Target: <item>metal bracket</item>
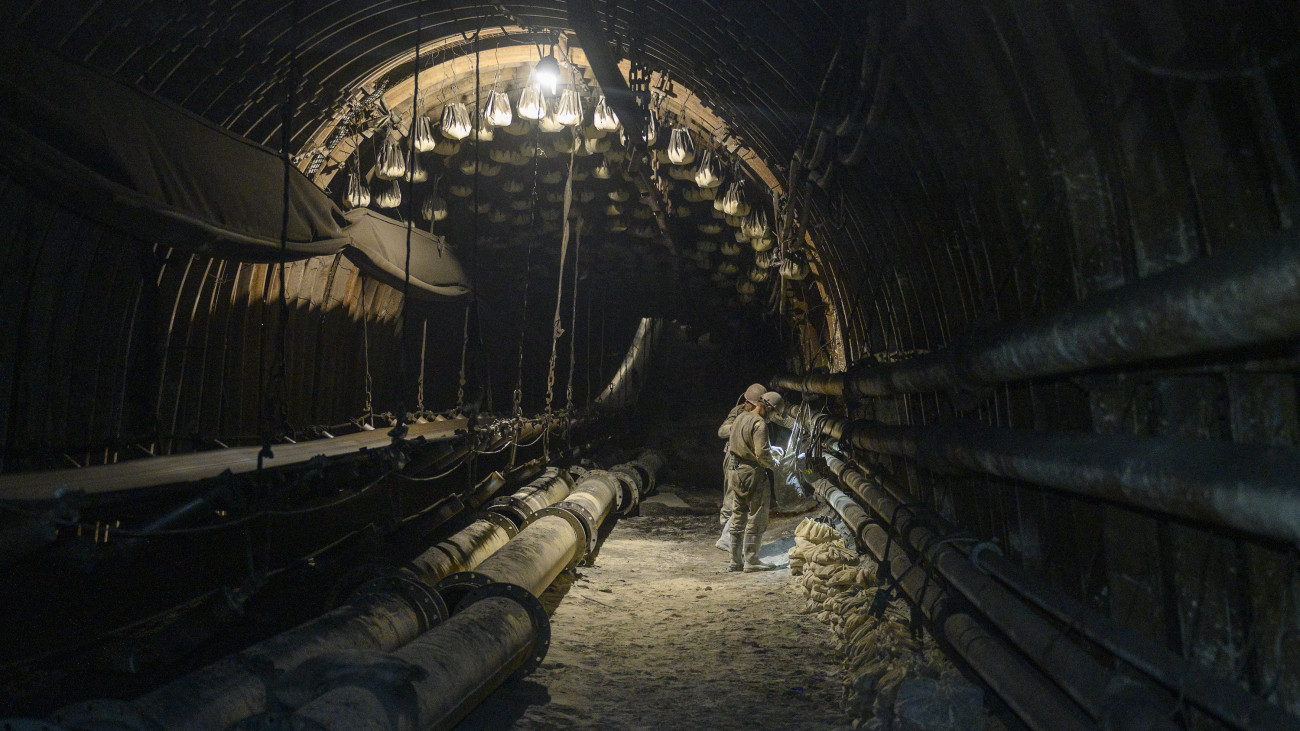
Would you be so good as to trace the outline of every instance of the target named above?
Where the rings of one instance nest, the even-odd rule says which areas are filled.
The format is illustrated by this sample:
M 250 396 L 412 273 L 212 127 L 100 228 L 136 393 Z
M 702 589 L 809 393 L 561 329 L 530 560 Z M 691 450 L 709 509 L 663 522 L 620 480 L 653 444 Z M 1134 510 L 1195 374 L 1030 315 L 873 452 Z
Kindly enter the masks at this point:
M 549 617 L 539 599 L 533 596 L 529 591 L 518 585 L 502 582 L 493 582 L 473 590 L 460 601 L 456 607 L 458 613 L 478 601 L 493 597 L 504 597 L 515 601 L 527 611 L 532 622 L 535 635 L 529 658 L 512 674 L 511 679 L 520 679 L 534 671 L 543 661 L 548 651 L 551 635 Z
M 399 595 L 413 607 L 419 614 L 421 633 L 439 624 L 449 616 L 447 604 L 437 590 L 421 582 L 399 574 L 391 574 L 375 578 L 365 583 L 352 594 L 352 602 L 367 596 L 392 593 Z

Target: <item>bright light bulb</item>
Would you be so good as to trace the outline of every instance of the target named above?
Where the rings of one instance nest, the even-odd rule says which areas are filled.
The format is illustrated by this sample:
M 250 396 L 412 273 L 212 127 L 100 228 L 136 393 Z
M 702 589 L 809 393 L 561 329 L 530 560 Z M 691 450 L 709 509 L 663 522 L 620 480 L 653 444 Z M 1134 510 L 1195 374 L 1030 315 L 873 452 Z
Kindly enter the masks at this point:
M 549 55 L 539 60 L 534 69 L 534 81 L 538 86 L 549 90 L 552 95 L 556 93 L 560 72 L 558 63 L 553 55 Z

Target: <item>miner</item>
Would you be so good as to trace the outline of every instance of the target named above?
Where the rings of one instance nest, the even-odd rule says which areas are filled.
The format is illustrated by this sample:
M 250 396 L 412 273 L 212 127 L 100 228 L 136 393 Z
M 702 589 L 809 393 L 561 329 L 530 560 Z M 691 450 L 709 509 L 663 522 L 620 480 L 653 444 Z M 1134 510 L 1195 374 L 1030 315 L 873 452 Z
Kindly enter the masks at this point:
M 720 513 L 721 535 L 715 545 L 721 550 L 729 552 L 731 545 L 730 533 L 733 509 L 733 500 L 731 486 L 732 470 L 729 446 L 724 446 L 723 474 L 724 478 L 724 492 Z M 745 405 L 757 403 L 767 389 L 762 384 L 754 383 L 747 388 L 718 430 L 719 439 L 729 440 L 732 426 L 738 416 L 745 411 Z
M 754 403 L 745 402 L 744 409 L 732 425 L 729 437 L 729 455 L 733 466 L 731 477 L 733 509 L 730 533 L 731 543 L 731 560 L 728 570 L 749 572 L 770 570 L 778 567 L 760 561 L 758 555 L 768 518 L 775 460 L 768 441 L 767 422 L 782 405 L 782 397 L 774 392 L 766 392 Z

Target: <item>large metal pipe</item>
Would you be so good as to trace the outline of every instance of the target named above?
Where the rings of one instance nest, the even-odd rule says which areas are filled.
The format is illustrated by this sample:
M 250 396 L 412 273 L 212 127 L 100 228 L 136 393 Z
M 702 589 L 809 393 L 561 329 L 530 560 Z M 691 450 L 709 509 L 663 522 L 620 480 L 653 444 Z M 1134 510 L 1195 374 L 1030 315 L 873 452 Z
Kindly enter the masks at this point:
M 828 480 L 819 478 L 814 484 L 815 494 L 824 500 L 849 527 L 853 532 L 859 545 L 865 545 L 865 538 L 866 532 L 872 521 L 863 508 L 854 500 Z
M 541 475 L 513 494 L 496 500 L 488 507 L 489 511 L 498 513 L 507 517 L 520 526 L 536 511 L 564 499 L 570 492 L 573 486 L 573 480 L 568 471 L 556 468 L 547 468 Z
M 224 728 L 268 709 L 267 686 L 273 675 L 295 668 L 311 658 L 343 650 L 391 651 L 407 643 L 447 617 L 432 586 L 447 574 L 471 569 L 512 537 L 514 527 L 503 519 L 493 515 L 477 522 L 427 551 L 399 571 L 398 576 L 387 577 L 340 608 L 191 673 L 145 695 L 130 704 L 134 712 L 165 728 Z M 465 497 L 465 504 L 480 504 L 507 483 L 496 471 L 478 483 Z
M 841 443 L 860 449 L 916 459 L 921 466 L 940 473 L 981 473 L 1029 482 L 1091 498 L 1096 498 L 1225 527 L 1293 545 L 1300 543 L 1300 494 L 1294 487 L 1300 483 L 1300 449 L 1204 440 L 1187 440 L 1119 434 L 1001 429 L 965 421 L 926 427 L 896 426 L 867 421 L 826 421 L 822 431 L 837 435 Z
M 597 531 L 612 511 L 620 491 L 620 481 L 616 472 L 599 470 L 586 473 L 566 500 L 538 511 L 517 536 L 482 562 L 473 573 L 483 577 L 486 581 L 511 584 L 525 588 L 535 596 L 539 596 L 565 568 L 574 564 L 594 548 Z
M 394 653 L 394 659 L 410 670 L 410 675 L 379 689 L 358 683 L 333 688 L 296 711 L 294 728 L 353 730 L 358 729 L 446 729 L 452 727 L 508 677 L 527 667 L 544 630 L 545 614 L 540 617 L 523 602 L 506 596 L 489 596 L 472 603 L 445 622 L 438 631 L 429 632 Z
M 876 522 L 867 522 L 859 536 L 863 544 L 876 560 L 882 573 L 887 573 L 912 603 L 920 609 L 930 621 L 935 635 L 952 648 L 1029 727 L 1046 731 L 1095 728 L 1094 722 L 1079 706 L 1048 680 L 1002 639 L 971 614 L 942 587 L 927 578 L 923 567 L 916 566 L 896 541 L 892 541 L 886 529 Z M 849 467 L 840 472 L 847 473 L 850 483 L 862 475 Z M 852 486 L 840 477 L 841 484 L 852 491 Z
M 892 364 L 863 364 L 844 374 L 776 377 L 773 386 L 829 395 L 864 397 L 960 388 L 975 389 L 1010 381 L 1031 379 L 1256 345 L 1300 336 L 1300 249 L 1291 242 L 1273 242 L 1247 250 L 1206 257 L 1036 318 L 1004 326 L 932 353 Z
M 406 574 L 430 586 L 451 574 L 473 568 L 506 544 L 513 534 L 508 523 L 503 525 L 503 520 L 496 516 L 478 519 L 446 540 L 426 550 L 401 569 Z
M 1062 632 L 974 566 L 965 556 L 926 525 L 918 512 L 893 497 L 858 467 L 828 453 L 823 459 L 832 474 L 890 527 L 905 545 L 931 565 L 948 584 L 992 623 L 1030 660 L 1040 667 L 1094 719 L 1107 728 L 1164 728 L 1169 725 L 1162 720 L 1173 705 L 1172 700 L 1159 695 L 1150 687 L 1139 686 L 1106 669 L 1075 644 L 1062 636 Z
M 1275 705 L 1255 696 L 1232 680 L 1218 675 L 1207 668 L 1169 651 L 1140 632 L 1120 625 L 1084 604 L 1058 592 L 1029 576 L 1001 554 L 991 551 L 982 551 L 971 555 L 972 562 L 989 573 L 1009 588 L 1064 624 L 1100 646 L 1190 703 L 1231 727 L 1242 729 L 1300 729 L 1300 718 Z
M 524 528 L 518 535 L 480 564 L 475 571 L 495 582 L 508 583 L 523 587 L 535 596 L 540 596 L 559 574 L 586 552 L 586 537 L 583 529 L 556 515 L 545 515 Z
M 296 726 L 324 729 L 384 728 L 449 728 L 510 675 L 528 672 L 542 662 L 549 639 L 549 624 L 538 598 L 565 568 L 573 565 L 593 549 L 596 532 L 615 508 L 632 462 L 607 471 L 597 470 L 585 473 L 567 500 L 538 511 L 515 537 L 479 565 L 473 573 L 448 576 L 447 589 L 457 591 L 479 583 L 458 601 L 453 617 L 391 655 L 395 661 L 408 665 L 412 672 L 399 685 L 379 692 L 350 680 L 331 688 L 295 712 Z M 642 470 L 662 464 L 661 458 L 644 456 L 637 462 Z

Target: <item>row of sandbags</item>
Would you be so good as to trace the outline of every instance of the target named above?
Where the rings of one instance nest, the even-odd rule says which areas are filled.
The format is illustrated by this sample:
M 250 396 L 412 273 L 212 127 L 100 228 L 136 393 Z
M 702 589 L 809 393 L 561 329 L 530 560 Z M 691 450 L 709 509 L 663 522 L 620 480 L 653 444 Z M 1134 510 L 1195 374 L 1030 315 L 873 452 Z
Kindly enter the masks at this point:
M 876 576 L 876 564 L 846 544 L 838 531 L 823 519 L 804 519 L 796 529 L 795 544 L 789 551 L 791 572 L 808 600 L 803 613 L 815 613 L 818 619 L 829 624 L 838 647 L 844 652 L 844 680 L 843 709 L 853 720 L 853 727 L 881 731 L 951 731 L 987 728 L 987 717 L 982 706 L 983 692 L 955 670 L 930 636 L 918 640 L 908 627 L 910 614 L 904 601 L 893 597 L 876 616 L 871 610 L 878 591 L 884 590 Z

